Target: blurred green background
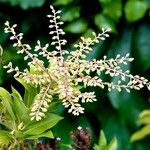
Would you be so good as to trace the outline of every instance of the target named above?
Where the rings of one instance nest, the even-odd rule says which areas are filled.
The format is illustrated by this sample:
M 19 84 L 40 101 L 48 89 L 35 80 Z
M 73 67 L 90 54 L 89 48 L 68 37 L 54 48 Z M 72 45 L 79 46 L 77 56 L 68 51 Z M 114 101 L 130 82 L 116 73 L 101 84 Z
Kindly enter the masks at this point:
M 109 39 L 100 43 L 93 47 L 93 52 L 88 57 L 89 60 L 94 58 L 99 59 L 106 54 L 109 58 L 114 57 L 118 54 L 124 55 L 129 52 L 135 60 L 132 64 L 127 66 L 132 74 L 138 74 L 147 78 L 150 80 L 150 0 L 71 0 L 0 0 L 0 44 L 4 48 L 3 58 L 3 64 L 0 64 L 0 85 L 10 90 L 11 84 L 23 92 L 23 88 L 14 79 L 12 74 L 9 76 L 1 66 L 11 61 L 22 68 L 22 69 L 26 67 L 22 56 L 16 54 L 16 50 L 12 46 L 7 35 L 3 32 L 5 20 L 9 20 L 11 24 L 18 23 L 18 32 L 24 32 L 24 41 L 28 43 L 33 47 L 38 39 L 44 44 L 51 41 L 51 37 L 48 35 L 49 31 L 48 27 L 49 23 L 48 19 L 45 15 L 50 14 L 49 4 L 53 5 L 57 9 L 63 10 L 61 15 L 62 19 L 65 23 L 63 27 L 66 33 L 65 37 L 68 41 L 68 45 L 65 49 L 71 50 L 71 46 L 82 36 L 88 36 L 93 31 L 100 32 L 102 27 L 109 27 L 113 30 Z M 61 115 L 65 116 L 65 119 L 56 126 L 54 130 L 54 135 L 62 138 L 61 143 L 66 144 L 70 143 L 69 132 L 76 129 L 78 126 L 87 127 L 91 129 L 93 137 L 93 142 L 97 142 L 100 130 L 103 129 L 108 140 L 115 136 L 117 137 L 119 145 L 119 150 L 150 150 L 150 140 L 149 136 L 141 140 L 130 144 L 130 137 L 139 128 L 138 117 L 139 113 L 144 109 L 148 109 L 150 105 L 148 101 L 150 94 L 146 88 L 139 91 L 132 91 L 130 94 L 123 91 L 119 93 L 115 91 L 109 92 L 106 90 L 102 90 L 98 88 L 90 88 L 86 90 L 94 90 L 96 93 L 98 101 L 90 104 L 85 104 L 86 109 L 85 114 L 78 117 L 75 117 L 66 113 L 68 112 L 61 107 L 59 108 Z M 61 150 L 67 150 L 61 145 Z

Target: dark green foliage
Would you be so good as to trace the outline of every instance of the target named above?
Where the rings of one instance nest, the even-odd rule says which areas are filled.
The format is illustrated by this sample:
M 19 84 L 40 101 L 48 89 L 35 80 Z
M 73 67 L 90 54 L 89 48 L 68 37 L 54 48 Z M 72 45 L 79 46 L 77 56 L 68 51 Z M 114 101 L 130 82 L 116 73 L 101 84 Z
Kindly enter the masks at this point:
M 29 0 L 0 0 L 0 2 L 7 3 L 11 5 L 12 6 L 18 6 L 18 5 L 23 9 L 27 9 L 36 7 L 40 7 L 44 4 L 45 0 L 31 0 L 33 1 Z
M 49 32 L 47 26 L 48 20 L 45 16 L 49 13 L 49 5 L 52 4 L 57 8 L 62 10 L 62 19 L 66 22 L 63 29 L 66 29 L 66 37 L 71 44 L 71 41 L 75 42 L 83 34 L 88 34 L 90 30 L 99 32 L 101 27 L 111 27 L 114 34 L 111 35 L 111 38 L 95 46 L 92 54 L 88 57 L 89 59 L 98 58 L 102 58 L 103 55 L 107 55 L 114 58 L 118 53 L 123 55 L 129 52 L 135 59 L 134 65 L 128 66 L 132 74 L 139 74 L 150 79 L 150 46 L 149 37 L 150 33 L 149 18 L 150 5 L 149 0 L 99 0 L 88 1 L 86 0 L 75 1 L 71 0 L 60 0 L 46 1 L 42 0 L 32 1 L 19 1 L 11 0 L 7 1 L 1 0 L 0 5 L 0 19 L 1 17 L 0 26 L 0 43 L 4 49 L 3 58 L 4 64 L 11 60 L 16 64 L 20 64 L 24 69 L 23 61 L 21 57 L 15 54 L 15 50 L 9 47 L 7 35 L 3 33 L 3 24 L 7 19 L 16 23 L 22 28 L 18 29 L 25 33 L 25 40 L 30 42 L 32 46 L 34 46 L 33 42 L 39 39 L 45 43 L 51 38 L 44 36 Z M 149 145 L 146 141 L 150 137 L 146 137 L 143 141 L 130 143 L 130 136 L 138 129 L 139 125 L 137 122 L 138 114 L 144 109 L 149 107 L 148 99 L 150 94 L 144 89 L 139 92 L 133 92 L 129 94 L 125 92 L 118 93 L 114 91 L 108 94 L 107 91 L 95 88 L 97 96 L 98 102 L 90 104 L 85 104 L 86 112 L 85 116 L 79 116 L 83 119 L 67 115 L 65 119 L 58 124 L 54 130 L 54 135 L 61 137 L 64 144 L 70 144 L 69 131 L 75 129 L 79 126 L 90 127 L 95 141 L 97 141 L 99 135 L 98 134 L 100 128 L 104 129 L 104 130 L 109 142 L 115 135 L 118 138 L 118 149 L 133 150 L 149 150 Z M 7 75 L 0 64 L 0 83 L 6 87 L 10 87 L 10 85 L 6 85 L 6 81 L 10 76 Z M 31 88 L 32 94 L 30 95 L 29 91 L 26 91 L 26 99 L 33 96 L 35 91 Z M 63 146 L 59 149 L 64 150 L 68 149 L 63 147 Z M 62 108 L 60 108 L 59 112 L 63 113 Z M 10 138 L 8 134 L 4 137 Z M 17 82 L 11 81 L 10 83 L 15 83 Z M 30 106 L 28 101 L 26 105 Z M 21 105 L 20 103 L 14 105 Z M 8 108 L 9 112 L 12 110 Z M 14 115 L 10 116 L 14 118 Z M 34 9 L 30 8 L 34 7 Z

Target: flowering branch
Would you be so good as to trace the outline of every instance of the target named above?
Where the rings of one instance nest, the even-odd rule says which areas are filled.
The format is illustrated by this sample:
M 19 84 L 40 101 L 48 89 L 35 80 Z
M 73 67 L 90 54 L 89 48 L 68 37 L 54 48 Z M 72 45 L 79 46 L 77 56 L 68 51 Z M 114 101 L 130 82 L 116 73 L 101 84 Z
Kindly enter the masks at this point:
M 97 86 L 103 89 L 103 88 L 107 87 L 109 91 L 114 90 L 120 91 L 124 89 L 128 92 L 132 89 L 139 90 L 145 86 L 150 90 L 150 82 L 146 79 L 137 75 L 133 75 L 127 70 L 123 70 L 120 65 L 126 65 L 134 60 L 127 54 L 123 57 L 118 55 L 114 58 L 109 59 L 105 56 L 100 60 L 93 59 L 92 61 L 86 60 L 86 55 L 92 51 L 91 45 L 92 46 L 100 42 L 100 40 L 105 40 L 105 38 L 109 37 L 108 33 L 111 29 L 102 29 L 102 32 L 97 35 L 94 32 L 92 38 L 88 37 L 89 38 L 82 37 L 80 42 L 74 45 L 75 49 L 76 50 L 69 52 L 62 48 L 67 41 L 61 37 L 66 33 L 59 27 L 64 23 L 59 21 L 60 15 L 59 17 L 60 11 L 55 11 L 53 7 L 54 6 L 50 6 L 52 13 L 51 15 L 48 15 L 50 23 L 49 27 L 51 30 L 50 32 L 53 36 L 51 45 L 55 45 L 55 50 L 51 52 L 48 51 L 49 45 L 48 43 L 43 47 L 41 46 L 41 42 L 38 40 L 34 50 L 37 53 L 33 54 L 30 51 L 31 47 L 27 44 L 22 43 L 23 33 L 16 34 L 15 29 L 17 25 L 15 24 L 11 28 L 8 21 L 6 21 L 5 26 L 5 33 L 11 33 L 10 40 L 18 41 L 13 44 L 14 47 L 19 47 L 18 54 L 25 54 L 24 60 L 29 59 L 28 65 L 30 70 L 27 69 L 21 72 L 18 67 L 13 68 L 11 61 L 7 66 L 4 66 L 4 68 L 8 69 L 7 73 L 15 72 L 14 78 L 18 77 L 23 79 L 27 84 L 31 84 L 39 89 L 39 93 L 35 96 L 34 103 L 30 111 L 31 120 L 36 120 L 38 121 L 42 119 L 47 111 L 50 103 L 54 100 L 54 96 L 58 96 L 65 108 L 69 108 L 68 112 L 74 115 L 78 115 L 84 113 L 84 109 L 80 103 L 91 102 L 96 101 L 96 97 L 94 92 L 89 92 L 81 93 L 81 85 L 84 89 L 89 86 Z M 112 82 L 104 81 L 101 77 L 102 72 L 108 76 L 113 77 L 117 77 L 117 83 Z M 37 57 L 42 56 L 47 59 L 49 65 L 45 68 L 44 62 Z M 95 76 L 91 77 L 91 73 L 95 73 Z M 67 57 L 64 57 L 64 54 L 67 54 Z

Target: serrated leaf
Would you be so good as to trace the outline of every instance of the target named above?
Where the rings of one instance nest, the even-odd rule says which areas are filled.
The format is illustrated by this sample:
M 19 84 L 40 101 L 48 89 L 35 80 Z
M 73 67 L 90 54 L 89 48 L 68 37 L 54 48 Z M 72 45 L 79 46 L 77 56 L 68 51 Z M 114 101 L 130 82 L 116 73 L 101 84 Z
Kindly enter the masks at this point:
M 51 128 L 55 125 L 62 119 L 63 119 L 62 117 L 51 113 L 50 113 L 45 116 L 47 117 L 43 119 L 37 122 L 38 121 L 32 122 L 27 126 L 25 127 L 24 132 L 23 130 L 24 135 L 37 135 L 42 133 Z
M 126 19 L 130 22 L 134 22 L 142 18 L 142 16 L 143 18 L 145 14 L 147 9 L 147 3 L 145 1 L 141 1 L 138 0 L 134 1 L 127 1 L 127 2 L 125 6 L 125 13 Z

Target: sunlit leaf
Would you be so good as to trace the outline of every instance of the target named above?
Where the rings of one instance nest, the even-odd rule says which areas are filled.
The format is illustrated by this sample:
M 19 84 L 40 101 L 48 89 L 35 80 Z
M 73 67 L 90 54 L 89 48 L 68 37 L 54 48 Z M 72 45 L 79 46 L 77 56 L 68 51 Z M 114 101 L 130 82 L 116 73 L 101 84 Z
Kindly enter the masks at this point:
M 117 149 L 121 150 L 124 149 L 128 149 L 129 145 L 129 141 L 130 135 L 128 128 L 126 124 L 128 122 L 124 121 L 123 117 L 121 117 L 119 113 L 115 113 L 115 111 L 110 110 L 112 111 L 107 110 L 107 115 L 103 114 L 103 116 L 104 118 L 102 123 L 103 129 L 105 132 L 105 133 L 109 139 L 115 136 L 115 137 L 119 137 L 118 142 L 118 146 L 119 148 Z M 106 113 L 106 110 L 105 111 Z
M 11 143 L 12 139 L 12 136 L 9 132 L 1 130 L 0 133 L 0 145 L 3 145 Z
M 136 132 L 132 135 L 131 140 L 132 142 L 142 139 L 148 135 L 150 135 L 150 124 L 148 125 L 147 125 L 142 128 Z
M 17 119 L 16 118 L 11 105 L 12 101 L 12 99 L 10 93 L 6 90 L 4 88 L 0 87 L 0 99 L 1 99 L 4 106 L 5 106 L 8 113 L 13 120 Z
M 31 140 L 36 139 L 44 137 L 49 138 L 54 138 L 53 134 L 51 130 L 47 131 L 43 133 L 37 135 L 31 136 L 26 137 L 26 139 L 33 139 Z
M 96 143 L 94 146 L 94 150 L 117 150 L 118 145 L 117 140 L 115 137 L 111 140 L 109 144 L 107 144 L 107 141 L 104 133 L 101 129 L 99 141 L 98 146 Z
M 118 149 L 118 145 L 117 140 L 116 138 L 113 138 L 107 147 L 108 150 L 117 150 Z
M 107 142 L 104 132 L 101 130 L 98 144 L 99 145 L 99 149 L 100 149 L 106 146 L 107 144 Z
M 30 122 L 29 113 L 27 108 L 24 103 L 22 98 L 18 91 L 14 88 L 12 86 L 12 94 L 11 94 L 13 98 L 13 108 L 15 113 L 16 111 L 16 116 L 18 116 L 18 118 L 19 122 L 23 121 L 24 122 Z
M 25 88 L 24 101 L 24 102 L 27 107 L 31 106 L 33 104 L 34 98 L 37 94 L 37 89 L 29 84 L 28 84 L 21 79 L 19 78 L 15 80 L 19 81 L 24 87 Z
M 148 109 L 146 110 L 145 110 L 140 113 L 139 120 L 140 124 L 150 124 L 150 110 Z
M 63 118 L 57 115 L 53 114 L 51 114 L 51 113 L 47 115 L 46 118 L 43 119 L 37 122 L 37 121 L 33 123 L 32 121 L 26 128 L 25 126 L 24 132 L 23 130 L 24 135 L 35 135 L 40 134 L 49 129 L 55 125 L 62 119 L 63 119 Z

